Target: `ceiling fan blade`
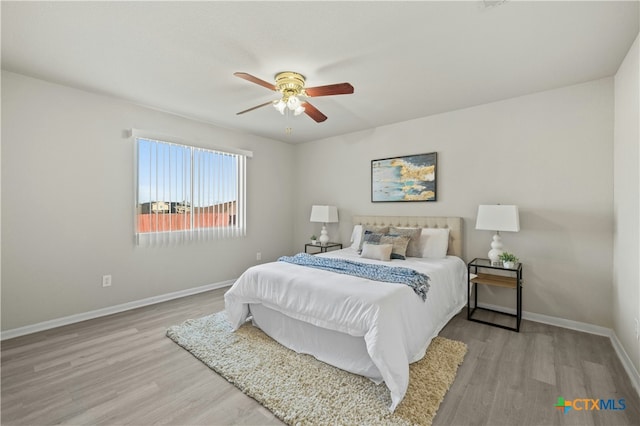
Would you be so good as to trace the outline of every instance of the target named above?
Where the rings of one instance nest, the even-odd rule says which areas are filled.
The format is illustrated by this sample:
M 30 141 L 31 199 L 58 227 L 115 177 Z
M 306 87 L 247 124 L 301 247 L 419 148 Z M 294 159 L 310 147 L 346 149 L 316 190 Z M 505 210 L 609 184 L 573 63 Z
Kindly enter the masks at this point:
M 260 105 L 255 106 L 246 110 L 236 113 L 236 115 L 240 115 L 254 110 L 265 106 L 273 103 L 273 101 L 269 101 Z
M 305 114 L 306 114 L 315 121 L 319 123 L 324 121 L 328 118 L 326 116 L 308 102 L 302 102 L 301 104 L 305 109 Z
M 319 86 L 305 89 L 306 94 L 310 97 L 325 96 L 331 95 L 350 94 L 354 93 L 354 87 L 349 83 L 343 83 L 335 84 L 323 86 Z
M 262 86 L 268 89 L 275 91 L 276 89 L 275 85 L 258 78 L 247 73 L 241 72 L 235 72 L 234 75 L 238 77 L 254 83 Z

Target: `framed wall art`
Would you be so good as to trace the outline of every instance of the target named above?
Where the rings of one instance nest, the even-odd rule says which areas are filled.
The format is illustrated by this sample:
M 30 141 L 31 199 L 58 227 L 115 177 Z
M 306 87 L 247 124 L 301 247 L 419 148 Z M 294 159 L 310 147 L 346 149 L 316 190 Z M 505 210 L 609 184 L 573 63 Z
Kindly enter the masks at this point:
M 373 160 L 371 162 L 371 202 L 399 202 L 422 201 L 437 201 L 436 185 L 437 159 L 437 152 Z

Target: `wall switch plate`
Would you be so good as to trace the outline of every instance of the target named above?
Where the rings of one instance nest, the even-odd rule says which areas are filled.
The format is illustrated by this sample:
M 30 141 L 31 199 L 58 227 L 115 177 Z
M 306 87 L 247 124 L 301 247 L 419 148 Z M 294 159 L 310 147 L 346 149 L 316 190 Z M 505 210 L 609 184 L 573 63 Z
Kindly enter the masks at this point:
M 640 340 L 640 323 L 638 319 L 639 318 L 635 318 L 634 320 L 635 324 L 635 330 L 636 340 Z
M 108 287 L 112 285 L 112 276 L 110 275 L 103 275 L 102 280 L 102 287 Z
M 261 260 L 262 256 L 261 257 L 261 252 L 257 252 L 256 255 L 256 260 L 259 260 L 257 261 Z

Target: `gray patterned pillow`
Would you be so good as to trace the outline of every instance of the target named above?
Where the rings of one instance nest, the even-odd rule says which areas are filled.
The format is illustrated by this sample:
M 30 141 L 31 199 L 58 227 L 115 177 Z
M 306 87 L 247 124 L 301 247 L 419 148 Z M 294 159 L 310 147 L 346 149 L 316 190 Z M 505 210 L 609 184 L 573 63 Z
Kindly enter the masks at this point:
M 389 227 L 379 227 L 368 225 L 363 225 L 362 236 L 358 249 L 358 252 L 361 253 L 363 244 L 364 244 L 364 238 L 367 233 L 371 233 L 384 234 L 388 233 Z
M 398 259 L 405 260 L 407 253 L 407 248 L 410 241 L 410 237 L 406 236 L 398 235 L 383 235 L 380 240 L 380 244 L 392 244 L 393 246 L 391 255 L 391 259 Z
M 385 235 L 381 233 L 377 233 L 369 231 L 364 231 L 363 238 L 362 237 L 361 247 L 365 247 L 364 246 L 365 243 L 374 244 L 380 244 L 381 242 L 381 238 Z
M 369 231 L 365 231 L 363 241 L 363 245 L 366 243 L 372 245 L 377 245 L 388 244 L 392 245 L 391 259 L 399 259 L 404 260 L 406 256 L 407 247 L 411 238 L 407 236 L 392 235 L 377 233 L 373 233 Z
M 392 235 L 399 235 L 408 236 L 410 239 L 406 252 L 406 256 L 411 257 L 422 257 L 422 251 L 421 238 L 422 228 L 404 228 L 390 227 L 388 234 Z

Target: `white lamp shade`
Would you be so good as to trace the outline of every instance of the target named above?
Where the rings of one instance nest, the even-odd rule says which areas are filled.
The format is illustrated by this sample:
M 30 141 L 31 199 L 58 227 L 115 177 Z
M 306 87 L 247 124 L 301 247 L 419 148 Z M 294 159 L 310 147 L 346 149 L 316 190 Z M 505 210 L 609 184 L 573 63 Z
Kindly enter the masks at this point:
M 290 110 L 294 110 L 298 108 L 301 104 L 300 100 L 295 96 L 290 96 L 287 102 L 287 106 Z
M 310 220 L 312 222 L 331 223 L 338 222 L 338 212 L 336 206 L 320 205 L 313 205 L 312 208 Z
M 286 104 L 281 100 L 277 101 L 279 102 L 274 103 L 274 105 L 275 109 L 279 111 L 282 114 L 284 114 L 284 111 L 286 107 Z
M 480 205 L 478 209 L 476 229 L 483 230 L 517 232 L 520 231 L 518 207 L 514 205 Z

